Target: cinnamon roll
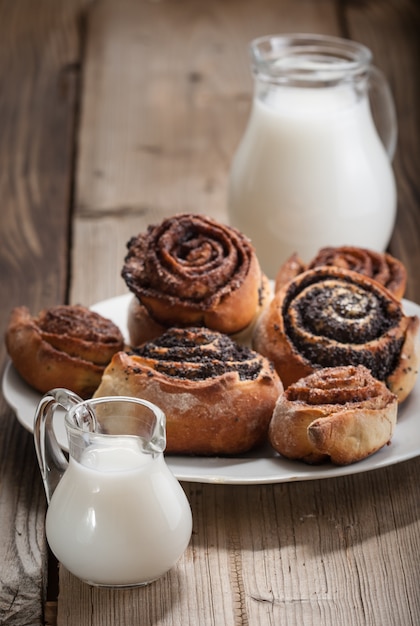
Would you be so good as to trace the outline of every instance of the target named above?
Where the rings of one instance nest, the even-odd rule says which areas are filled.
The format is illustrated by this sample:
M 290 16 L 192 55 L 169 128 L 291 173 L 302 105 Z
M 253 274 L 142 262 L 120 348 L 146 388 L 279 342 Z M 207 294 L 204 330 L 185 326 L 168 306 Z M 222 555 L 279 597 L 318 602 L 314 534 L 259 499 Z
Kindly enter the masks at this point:
M 206 455 L 229 455 L 243 453 L 260 444 L 267 439 L 268 427 L 276 401 L 283 388 L 274 368 L 267 360 L 247 347 L 238 345 L 226 335 L 203 328 L 172 328 L 154 341 L 148 342 L 129 352 L 120 352 L 114 355 L 94 396 L 125 395 L 142 397 L 160 406 L 167 416 L 167 453 L 175 453 Z
M 343 465 L 357 462 L 376 452 L 391 440 L 396 425 L 398 406 L 397 398 L 384 384 L 373 377 L 366 367 L 358 365 L 322 369 L 289 386 L 279 398 L 275 408 L 269 430 L 269 438 L 274 449 L 287 458 L 300 459 L 308 463 L 319 463 L 329 459 L 336 464 Z
M 328 247 L 320 249 L 317 255 L 306 266 L 297 254 L 292 255 L 280 268 L 276 278 L 276 290 L 303 271 L 322 266 L 333 266 L 358 272 L 375 280 L 387 288 L 397 299 L 401 300 L 405 292 L 407 280 L 407 275 L 405 267 L 402 262 L 388 253 L 381 253 L 368 249 L 350 246 Z
M 5 336 L 6 348 L 13 364 L 18 372 L 27 383 L 43 394 L 56 387 L 64 387 L 85 398 L 90 397 L 98 386 L 105 368 L 115 353 L 124 348 L 124 339 L 118 327 L 111 321 L 84 307 L 76 305 L 59 305 L 42 310 L 36 317 L 32 317 L 27 307 L 17 307 L 12 310 Z
M 365 365 L 374 377 L 385 382 L 402 403 L 413 388 L 418 370 L 416 348 L 419 320 L 417 316 L 405 316 L 400 302 L 384 287 L 374 280 L 353 271 L 334 267 L 323 266 L 303 272 L 287 283 L 277 292 L 269 306 L 262 314 L 254 334 L 253 347 L 272 361 L 285 387 L 320 368 L 342 365 Z
M 237 230 L 200 215 L 182 214 L 163 220 L 161 224 L 148 227 L 147 232 L 132 238 L 127 244 L 128 250 L 122 270 L 122 276 L 135 297 L 129 309 L 128 324 L 131 344 L 135 345 L 156 337 L 170 327 L 204 326 L 231 335 L 242 331 L 250 325 L 268 298 L 270 290 L 267 278 L 263 275 L 255 252 L 249 240 Z

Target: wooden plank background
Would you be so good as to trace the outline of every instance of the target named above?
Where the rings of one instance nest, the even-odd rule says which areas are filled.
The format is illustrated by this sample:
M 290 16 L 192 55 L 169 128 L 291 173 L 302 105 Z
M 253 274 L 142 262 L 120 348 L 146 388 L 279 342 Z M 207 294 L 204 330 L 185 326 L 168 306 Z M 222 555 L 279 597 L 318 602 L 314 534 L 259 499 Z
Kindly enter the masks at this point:
M 157 223 L 165 216 L 184 211 L 206 213 L 222 220 L 226 220 L 226 199 L 227 177 L 231 158 L 246 124 L 252 96 L 252 86 L 247 45 L 252 38 L 275 29 L 338 33 L 335 2 L 325 1 L 266 0 L 259 4 L 237 0 L 204 3 L 191 0 L 176 2 L 142 2 L 105 0 L 93 5 L 88 17 L 75 197 L 75 261 L 92 249 L 99 258 L 87 263 L 83 274 L 73 271 L 71 299 L 91 303 L 127 291 L 119 274 L 127 240 L 150 223 Z M 97 267 L 106 272 L 107 280 L 97 281 Z
M 15 2 L 0 0 L 0 289 L 0 331 L 2 338 L 12 306 L 25 304 L 36 314 L 42 307 L 65 301 L 68 289 L 69 212 L 72 183 L 72 172 L 81 47 L 79 17 L 87 3 L 82 0 L 69 0 L 65 2 L 22 0 Z M 44 623 L 43 606 L 46 594 L 48 556 L 44 534 L 45 498 L 35 457 L 32 436 L 21 427 L 1 396 L 0 405 L 0 623 L 5 626 L 13 625 L 24 626 Z M 2 374 L 6 356 L 4 343 L 0 343 L 0 370 Z
M 394 163 L 398 183 L 399 213 L 390 249 L 411 268 L 407 297 L 420 303 L 420 224 L 418 171 L 420 126 L 418 73 L 420 10 L 416 0 L 355 1 L 315 0 L 216 0 L 206 3 L 195 0 L 38 0 L 0 1 L 0 224 L 0 331 L 4 331 L 11 306 L 26 303 L 33 311 L 64 300 L 89 304 L 127 291 L 120 275 L 126 240 L 149 224 L 177 211 L 196 211 L 226 219 L 226 184 L 230 161 L 247 119 L 252 93 L 246 46 L 250 39 L 263 33 L 296 31 L 345 35 L 368 45 L 390 81 L 397 105 L 400 141 Z M 388 469 L 332 480 L 258 487 L 184 484 L 193 509 L 194 529 L 191 545 L 174 570 L 145 590 L 117 591 L 90 589 L 61 567 L 57 622 L 60 626 L 102 626 L 155 624 L 161 626 L 307 624 L 363 626 L 416 626 L 420 621 L 419 458 Z M 41 625 L 47 555 L 43 525 L 45 502 L 30 435 L 23 430 L 0 399 L 0 624 Z M 4 345 L 0 349 L 1 365 L 5 362 Z M 46 620 L 55 621 L 54 610 Z
M 337 3 L 328 1 L 198 2 L 135 3 L 127 0 L 119 3 L 105 1 L 91 7 L 88 22 L 75 202 L 75 227 L 71 299 L 90 303 L 127 291 L 119 273 L 127 239 L 150 224 L 177 211 L 199 211 L 225 220 L 228 165 L 247 121 L 252 94 L 252 84 L 246 46 L 251 38 L 269 32 L 305 31 L 347 35 L 366 43 L 380 58 L 399 95 L 398 108 L 405 108 L 407 117 L 401 115 L 400 133 L 418 156 L 418 148 L 408 136 L 417 114 L 413 92 L 410 106 L 404 99 L 408 92 L 394 82 L 401 79 L 399 62 L 407 68 L 406 81 L 415 76 L 414 38 L 406 35 L 412 19 L 420 17 L 412 3 Z M 244 487 L 184 484 L 193 509 L 194 531 L 191 545 L 174 571 L 148 589 L 120 592 L 90 590 L 62 568 L 58 615 L 58 624 L 186 624 L 370 624 L 415 623 L 414 611 L 420 616 L 418 595 L 419 561 L 401 562 L 400 547 L 418 543 L 418 531 L 413 524 L 419 515 L 418 489 L 415 478 L 420 463 L 416 461 L 369 475 L 313 483 Z M 400 215 L 405 240 L 396 232 L 391 247 L 404 258 L 418 257 L 419 210 L 408 189 L 404 155 L 396 154 L 400 190 Z M 389 30 L 396 47 L 383 50 L 383 29 Z M 417 273 L 410 277 L 410 296 L 420 295 Z M 389 569 L 378 571 L 378 552 L 385 551 Z M 386 546 L 386 535 L 395 531 L 399 544 Z M 74 597 L 83 598 L 78 611 L 74 609 Z M 83 272 L 76 270 L 82 259 Z M 104 606 L 113 610 L 104 614 Z

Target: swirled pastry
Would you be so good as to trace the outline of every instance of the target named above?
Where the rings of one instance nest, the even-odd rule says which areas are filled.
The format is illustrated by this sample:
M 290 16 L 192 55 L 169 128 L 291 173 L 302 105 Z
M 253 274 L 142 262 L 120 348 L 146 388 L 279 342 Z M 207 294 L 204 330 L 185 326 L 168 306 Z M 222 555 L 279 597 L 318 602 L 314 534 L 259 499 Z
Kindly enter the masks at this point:
M 365 365 L 374 377 L 385 382 L 402 403 L 414 386 L 418 368 L 416 345 L 419 323 L 418 316 L 405 316 L 400 302 L 384 287 L 374 280 L 353 271 L 324 266 L 303 272 L 287 283 L 277 292 L 269 306 L 262 314 L 255 331 L 253 343 L 254 348 L 273 362 L 285 387 L 320 368 L 344 365 Z
M 356 462 L 372 454 L 390 442 L 396 425 L 398 406 L 397 398 L 383 383 L 372 377 L 368 369 L 361 365 L 322 369 L 289 386 L 279 398 L 275 408 L 269 430 L 269 438 L 274 449 L 287 458 L 301 459 L 308 463 L 319 463 L 330 458 L 333 463 L 342 465 Z
M 142 397 L 160 406 L 167 416 L 167 453 L 178 453 L 204 455 L 226 455 L 242 453 L 262 443 L 267 437 L 268 427 L 276 401 L 283 388 L 277 375 L 270 363 L 265 358 L 246 347 L 237 345 L 228 336 L 202 328 L 172 328 L 152 342 L 148 342 L 128 353 L 120 352 L 114 356 L 94 396 L 125 395 Z
M 122 271 L 122 275 L 128 287 L 136 297 L 130 308 L 128 322 L 131 344 L 137 345 L 157 336 L 169 327 L 205 326 L 223 333 L 234 334 L 243 330 L 251 324 L 266 300 L 269 292 L 268 280 L 262 273 L 256 254 L 249 240 L 237 230 L 204 216 L 188 214 L 180 214 L 165 220 L 157 226 L 149 226 L 146 233 L 134 237 L 127 243 L 128 251 Z
M 297 254 L 292 255 L 280 268 L 276 278 L 276 290 L 303 271 L 322 266 L 333 266 L 358 272 L 375 280 L 387 288 L 398 300 L 402 299 L 406 288 L 407 278 L 406 269 L 402 262 L 388 253 L 381 253 L 368 249 L 350 246 L 343 246 L 339 247 L 327 247 L 320 249 L 317 255 L 306 266 Z
M 111 321 L 84 307 L 75 305 L 59 305 L 42 310 L 37 317 L 32 317 L 27 307 L 17 307 L 12 310 L 5 338 L 8 353 L 15 368 L 27 383 L 43 394 L 56 387 L 64 387 L 78 394 L 85 399 L 91 396 L 100 382 L 104 370 L 114 353 L 124 348 L 124 339 L 118 327 Z

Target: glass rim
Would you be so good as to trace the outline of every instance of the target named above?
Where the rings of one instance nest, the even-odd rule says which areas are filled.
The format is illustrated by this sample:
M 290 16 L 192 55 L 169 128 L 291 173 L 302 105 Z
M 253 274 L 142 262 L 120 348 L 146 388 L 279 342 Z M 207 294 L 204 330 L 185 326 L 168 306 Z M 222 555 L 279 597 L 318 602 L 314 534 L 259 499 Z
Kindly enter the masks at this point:
M 372 62 L 372 52 L 364 45 L 349 39 L 334 36 L 318 34 L 290 33 L 292 34 L 276 34 L 260 36 L 252 40 L 249 45 L 253 72 L 256 77 L 267 82 L 278 83 L 286 83 L 292 81 L 303 83 L 336 83 L 346 77 L 353 77 L 366 74 Z M 304 58 L 308 59 L 312 58 L 312 64 L 299 64 L 299 60 Z
M 88 413 L 96 406 L 101 404 L 122 402 L 123 403 L 127 403 L 136 404 L 150 410 L 156 420 L 156 424 L 165 425 L 166 419 L 164 411 L 158 406 L 152 402 L 146 399 L 122 395 L 123 396 L 103 396 L 82 400 L 68 409 L 65 413 L 64 419 L 67 427 L 77 432 L 84 431 L 83 427 L 76 425 L 72 418 L 78 410 L 85 408 Z M 93 431 L 87 431 L 101 436 L 110 437 L 115 436 L 105 433 L 96 433 Z

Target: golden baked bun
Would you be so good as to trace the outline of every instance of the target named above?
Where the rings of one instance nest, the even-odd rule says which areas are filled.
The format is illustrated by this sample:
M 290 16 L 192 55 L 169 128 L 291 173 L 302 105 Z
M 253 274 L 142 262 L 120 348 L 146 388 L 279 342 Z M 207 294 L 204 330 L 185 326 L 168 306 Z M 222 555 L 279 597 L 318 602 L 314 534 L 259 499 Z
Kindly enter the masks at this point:
M 37 317 L 32 317 L 27 307 L 17 307 L 12 310 L 5 336 L 6 347 L 13 365 L 25 381 L 43 394 L 56 387 L 64 387 L 78 394 L 83 398 L 89 398 L 99 384 L 105 368 L 115 353 L 124 348 L 124 339 L 119 329 L 114 323 L 94 312 L 81 306 L 61 305 L 42 310 Z
M 338 247 L 327 247 L 320 249 L 317 254 L 308 264 L 304 264 L 297 254 L 292 255 L 280 268 L 276 277 L 276 291 L 283 285 L 303 271 L 322 266 L 333 266 L 358 272 L 375 280 L 387 288 L 397 299 L 401 300 L 405 292 L 407 280 L 407 272 L 402 262 L 388 253 L 380 253 L 369 249 L 351 246 L 342 246 Z
M 127 319 L 127 327 L 131 345 L 137 346 L 147 341 L 153 340 L 158 337 L 166 331 L 168 327 L 158 323 L 149 314 L 145 306 L 140 303 L 136 296 L 133 296 L 129 303 Z M 252 339 L 256 324 L 262 311 L 269 303 L 272 297 L 272 289 L 268 278 L 262 274 L 262 279 L 259 303 L 253 319 L 243 330 L 233 333 L 230 337 L 240 344 L 251 346 Z
M 283 387 L 271 364 L 262 356 L 243 346 L 239 346 L 226 335 L 202 328 L 172 328 L 152 342 L 148 342 L 128 353 L 120 352 L 115 355 L 106 370 L 94 396 L 126 395 L 143 398 L 157 404 L 166 414 L 167 453 L 206 455 L 228 455 L 244 453 L 265 441 L 275 403 Z
M 157 336 L 169 327 L 205 326 L 213 330 L 232 335 L 246 329 L 254 320 L 264 303 L 268 282 L 262 272 L 255 252 L 249 240 L 237 230 L 202 215 L 182 214 L 166 219 L 159 225 L 148 227 L 147 232 L 132 238 L 127 244 L 128 250 L 122 271 L 122 277 L 137 299 L 130 307 L 128 321 L 131 345 L 138 345 Z
M 275 450 L 285 457 L 293 459 L 300 459 L 308 463 L 321 463 L 329 458 L 334 464 L 344 465 L 359 461 L 376 452 L 391 440 L 397 419 L 398 404 L 396 396 L 388 390 L 385 384 L 372 377 L 368 369 L 363 366 L 344 366 L 332 368 L 324 368 L 300 380 L 286 389 L 277 402 L 269 429 L 269 439 Z
M 402 402 L 413 389 L 418 371 L 417 340 L 419 325 L 419 317 L 404 315 L 401 304 L 387 289 L 374 280 L 361 274 L 341 268 L 324 266 L 303 272 L 287 283 L 276 293 L 271 303 L 261 315 L 254 334 L 253 347 L 272 361 L 285 387 L 320 368 L 344 365 L 365 365 L 378 380 L 383 380 Z

